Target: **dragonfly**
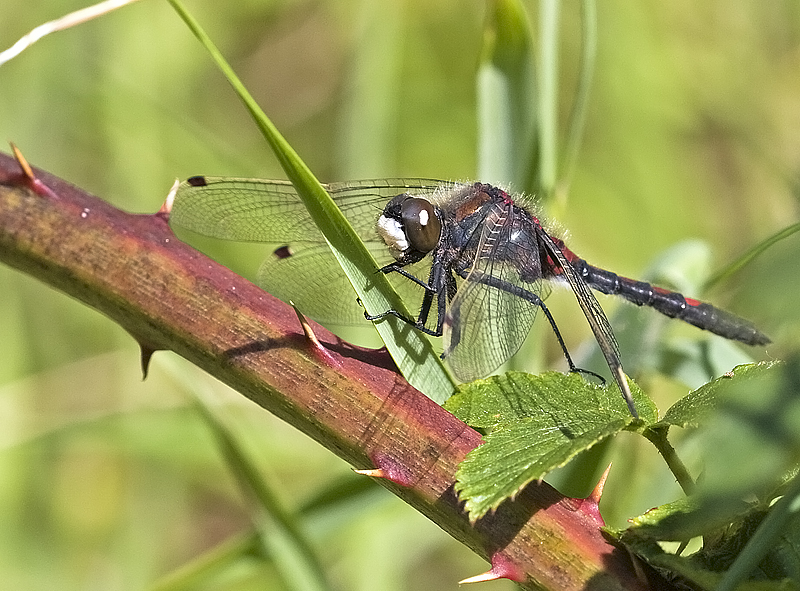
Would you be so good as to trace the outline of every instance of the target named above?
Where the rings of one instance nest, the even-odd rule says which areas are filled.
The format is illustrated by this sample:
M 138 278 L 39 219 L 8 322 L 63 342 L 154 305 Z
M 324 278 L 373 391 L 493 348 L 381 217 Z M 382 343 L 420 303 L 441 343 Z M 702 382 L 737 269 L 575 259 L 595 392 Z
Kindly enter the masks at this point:
M 573 291 L 633 416 L 638 417 L 622 367 L 619 348 L 608 320 L 592 291 L 619 296 L 638 306 L 646 306 L 720 336 L 755 346 L 770 343 L 770 339 L 749 322 L 723 310 L 672 291 L 621 276 L 587 263 L 547 230 L 532 199 L 480 181 L 457 183 L 426 179 L 383 179 L 332 183 L 323 186 L 373 254 L 380 272 L 389 275 L 404 301 L 420 301 L 418 316 L 412 319 L 392 309 L 371 316 L 361 308 L 348 281 L 290 182 L 258 179 L 197 176 L 182 182 L 175 193 L 170 220 L 173 224 L 204 235 L 229 240 L 274 244 L 276 249 L 261 265 L 256 283 L 277 298 L 292 302 L 305 314 L 322 323 L 340 325 L 396 317 L 429 335 L 444 338 L 443 357 L 457 379 L 467 382 L 489 375 L 519 350 L 540 310 L 552 329 L 571 371 L 590 372 L 577 368 L 545 300 L 553 284 L 564 284 Z

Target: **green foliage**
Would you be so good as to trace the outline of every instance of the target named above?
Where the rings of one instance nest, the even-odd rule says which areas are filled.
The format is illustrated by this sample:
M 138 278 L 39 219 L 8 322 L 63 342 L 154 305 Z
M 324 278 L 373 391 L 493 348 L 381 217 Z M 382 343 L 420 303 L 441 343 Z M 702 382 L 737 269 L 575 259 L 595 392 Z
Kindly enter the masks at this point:
M 541 479 L 555 468 L 562 466 L 579 453 L 635 423 L 615 384 L 601 386 L 587 382 L 580 375 L 550 372 L 537 376 L 514 372 L 465 385 L 445 404 L 446 408 L 466 423 L 478 428 L 491 428 L 483 444 L 469 454 L 458 470 L 456 490 L 466 501 L 466 508 L 473 522 L 490 510 L 497 508 L 503 500 L 516 494 L 530 481 Z M 642 421 L 652 423 L 657 419 L 655 407 L 638 388 L 633 388 L 634 399 Z
M 669 408 L 659 422 L 655 406 L 637 387 L 632 390 L 642 420 L 634 422 L 615 387 L 590 384 L 577 375 L 549 373 L 537 377 L 514 372 L 465 385 L 445 406 L 465 422 L 487 431 L 484 443 L 468 455 L 458 470 L 456 488 L 474 522 L 532 481 L 540 479 L 581 452 L 624 429 L 636 431 L 655 443 L 675 471 L 674 452 L 666 441 L 667 431 L 674 426 L 694 428 L 702 445 L 705 470 L 701 482 L 690 495 L 651 510 L 632 521 L 632 526 L 613 535 L 654 565 L 672 570 L 704 588 L 722 582 L 730 588 L 748 579 L 757 565 L 759 578 L 773 583 L 746 584 L 745 589 L 782 589 L 800 574 L 798 555 L 800 480 L 797 475 L 800 452 L 800 365 L 796 361 L 785 364 L 768 363 L 738 367 L 733 372 L 695 390 Z M 652 542 L 686 542 L 703 535 L 703 548 L 687 557 L 676 556 L 662 550 Z

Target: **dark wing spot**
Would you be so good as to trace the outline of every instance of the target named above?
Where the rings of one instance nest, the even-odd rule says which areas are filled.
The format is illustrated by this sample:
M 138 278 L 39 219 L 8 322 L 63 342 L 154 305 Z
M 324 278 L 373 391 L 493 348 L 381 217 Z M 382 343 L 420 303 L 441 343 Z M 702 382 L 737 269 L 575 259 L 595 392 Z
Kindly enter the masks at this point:
M 202 187 L 207 185 L 206 177 L 202 176 L 194 176 L 187 179 L 187 183 L 191 186 L 198 187 Z
M 285 245 L 275 250 L 273 254 L 279 259 L 285 259 L 291 257 L 293 253 L 288 245 Z

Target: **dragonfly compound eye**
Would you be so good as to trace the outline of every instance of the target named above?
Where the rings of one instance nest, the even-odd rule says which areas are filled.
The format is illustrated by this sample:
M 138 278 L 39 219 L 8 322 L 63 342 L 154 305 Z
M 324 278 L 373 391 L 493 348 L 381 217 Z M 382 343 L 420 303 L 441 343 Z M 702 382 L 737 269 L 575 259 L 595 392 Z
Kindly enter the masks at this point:
M 401 218 L 407 239 L 413 249 L 421 253 L 428 253 L 436 247 L 439 241 L 441 232 L 441 223 L 435 212 L 432 204 L 424 198 L 408 198 L 401 204 Z

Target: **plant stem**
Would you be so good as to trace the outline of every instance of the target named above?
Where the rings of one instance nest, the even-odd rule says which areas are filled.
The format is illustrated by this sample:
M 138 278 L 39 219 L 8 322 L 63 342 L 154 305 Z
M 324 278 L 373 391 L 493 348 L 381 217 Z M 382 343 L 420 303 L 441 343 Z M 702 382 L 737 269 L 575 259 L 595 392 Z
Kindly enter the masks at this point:
M 344 345 L 330 333 L 314 325 L 317 338 L 339 362 L 335 367 L 317 354 L 302 333 L 294 310 L 176 239 L 166 222 L 166 214 L 140 215 L 127 214 L 57 178 L 34 169 L 37 184 L 32 188 L 13 159 L 0 153 L 0 262 L 26 272 L 100 311 L 127 330 L 148 350 L 171 350 L 209 372 L 278 417 L 290 423 L 356 467 L 379 467 L 398 478 L 376 480 L 480 555 L 498 564 L 510 561 L 524 573 L 527 589 L 582 589 L 598 579 L 609 589 L 644 590 L 648 584 L 637 577 L 626 555 L 609 543 L 596 526 L 590 526 L 574 506 L 545 483 L 531 483 L 516 497 L 472 526 L 453 490 L 456 469 L 467 453 L 481 444 L 481 436 L 414 389 L 386 365 L 386 354 Z
M 666 462 L 670 470 L 674 475 L 678 483 L 686 495 L 690 494 L 694 491 L 695 483 L 682 461 L 678 456 L 675 450 L 669 442 L 667 438 L 668 429 L 664 427 L 657 428 L 648 428 L 642 434 L 653 443 Z

